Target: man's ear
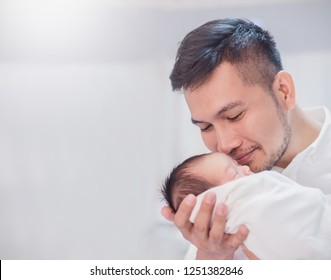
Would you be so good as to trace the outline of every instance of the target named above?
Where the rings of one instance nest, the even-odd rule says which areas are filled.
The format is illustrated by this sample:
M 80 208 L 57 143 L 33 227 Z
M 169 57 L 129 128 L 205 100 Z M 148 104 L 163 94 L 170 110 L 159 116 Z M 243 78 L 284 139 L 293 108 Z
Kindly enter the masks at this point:
M 273 90 L 280 105 L 282 105 L 285 109 L 290 110 L 294 108 L 295 104 L 295 88 L 293 80 L 291 74 L 283 70 L 280 70 L 276 75 L 273 84 Z

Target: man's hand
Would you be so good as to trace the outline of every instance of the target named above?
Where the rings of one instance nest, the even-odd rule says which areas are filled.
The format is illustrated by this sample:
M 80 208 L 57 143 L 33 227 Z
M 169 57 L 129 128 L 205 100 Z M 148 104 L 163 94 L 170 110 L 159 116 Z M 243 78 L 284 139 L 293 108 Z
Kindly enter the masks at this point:
M 259 258 L 244 245 L 246 244 L 242 244 L 241 246 L 244 253 L 250 261 L 251 260 L 259 260 Z
M 173 222 L 185 238 L 198 248 L 196 259 L 233 259 L 234 253 L 247 237 L 248 233 L 248 229 L 245 225 L 241 225 L 236 234 L 224 234 L 227 214 L 227 208 L 225 204 L 219 204 L 216 206 L 215 215 L 213 220 L 211 223 L 212 213 L 215 205 L 216 197 L 215 193 L 209 192 L 204 198 L 202 202 L 194 224 L 189 221 L 189 218 L 196 202 L 196 197 L 190 193 L 182 202 L 176 214 L 167 206 L 162 209 L 162 215 L 167 219 Z

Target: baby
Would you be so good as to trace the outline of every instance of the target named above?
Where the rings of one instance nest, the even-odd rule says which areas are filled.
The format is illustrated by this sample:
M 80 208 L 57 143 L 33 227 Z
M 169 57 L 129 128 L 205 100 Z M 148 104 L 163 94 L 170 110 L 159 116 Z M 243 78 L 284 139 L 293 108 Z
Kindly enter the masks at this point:
M 197 196 L 202 193 L 211 188 L 228 182 L 238 178 L 252 174 L 248 166 L 244 166 L 238 165 L 238 163 L 230 157 L 222 153 L 211 153 L 209 154 L 204 154 L 191 157 L 186 160 L 174 168 L 165 182 L 161 191 L 165 200 L 172 210 L 176 212 L 183 199 L 189 194 L 193 194 Z
M 235 233 L 241 224 L 245 224 L 250 230 L 249 234 L 244 243 L 259 259 L 331 259 L 331 207 L 322 192 L 316 189 L 301 186 L 288 178 L 274 171 L 265 171 L 257 173 L 251 172 L 248 166 L 240 166 L 230 157 L 222 153 L 210 153 L 189 158 L 172 170 L 161 189 L 164 198 L 169 206 L 176 212 L 182 200 L 189 194 L 197 195 L 197 201 L 191 215 L 190 220 L 193 224 L 203 198 L 208 191 L 216 193 L 216 203 L 225 203 L 228 207 L 228 215 L 225 233 Z M 235 253 L 237 259 L 246 258 L 239 251 Z

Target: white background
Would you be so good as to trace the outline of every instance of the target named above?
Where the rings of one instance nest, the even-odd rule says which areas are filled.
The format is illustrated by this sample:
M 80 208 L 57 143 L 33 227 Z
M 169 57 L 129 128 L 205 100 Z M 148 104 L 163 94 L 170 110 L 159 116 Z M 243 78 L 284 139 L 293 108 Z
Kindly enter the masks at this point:
M 161 206 L 159 188 L 171 168 L 188 156 L 205 151 L 198 132 L 190 123 L 190 117 L 181 94 L 172 93 L 169 78 L 178 44 L 186 33 L 207 21 L 223 17 L 244 17 L 252 19 L 269 30 L 274 35 L 282 54 L 285 68 L 292 73 L 296 84 L 298 101 L 303 107 L 324 105 L 331 108 L 331 70 L 330 1 L 297 0 L 287 1 L 226 1 L 162 0 L 156 1 L 59 0 L 0 0 L 0 259 L 179 259 L 183 257 L 187 245 L 171 224 L 165 221 L 160 214 Z

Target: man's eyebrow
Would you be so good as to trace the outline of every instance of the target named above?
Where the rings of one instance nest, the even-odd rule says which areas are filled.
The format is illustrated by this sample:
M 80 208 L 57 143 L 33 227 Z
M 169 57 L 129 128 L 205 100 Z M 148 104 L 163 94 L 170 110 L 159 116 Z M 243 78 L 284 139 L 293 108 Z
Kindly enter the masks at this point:
M 198 124 L 205 123 L 204 121 L 194 120 L 196 119 L 191 118 L 191 122 L 194 124 Z
M 221 108 L 217 113 L 216 116 L 219 116 L 236 107 L 239 106 L 243 105 L 243 102 L 239 100 L 237 101 L 236 101 L 229 103 Z M 192 118 L 191 117 L 191 121 L 193 124 L 197 124 L 206 123 L 205 121 L 197 120 L 196 120 Z
M 230 110 L 236 107 L 243 105 L 243 101 L 240 100 L 232 102 L 221 108 L 217 114 L 217 116 L 221 115 Z

